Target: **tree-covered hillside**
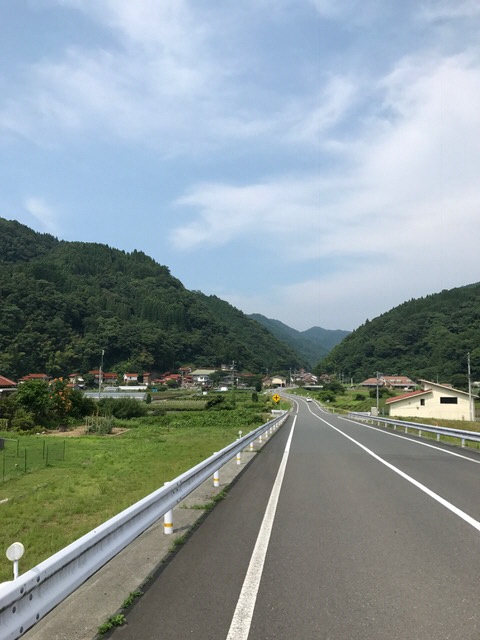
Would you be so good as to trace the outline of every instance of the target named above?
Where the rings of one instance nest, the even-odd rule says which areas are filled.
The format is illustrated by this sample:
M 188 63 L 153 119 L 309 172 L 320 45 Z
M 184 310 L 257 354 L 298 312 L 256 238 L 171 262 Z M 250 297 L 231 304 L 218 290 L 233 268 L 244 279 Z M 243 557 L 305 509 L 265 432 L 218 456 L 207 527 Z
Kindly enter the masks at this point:
M 465 386 L 467 382 L 467 354 L 470 353 L 472 380 L 480 380 L 480 283 L 477 283 L 408 301 L 371 321 L 367 322 L 349 335 L 320 362 L 317 368 L 318 372 L 342 373 L 347 380 L 352 377 L 356 381 L 371 377 L 378 371 L 386 374 L 399 375 L 403 374 L 411 377 L 451 383 L 457 386 Z
M 99 367 L 101 349 L 105 350 L 105 370 L 164 371 L 188 363 L 197 366 L 215 366 L 235 360 L 238 366 L 255 372 L 283 370 L 304 364 L 296 354 L 240 311 L 218 298 L 189 291 L 163 266 L 141 252 L 126 253 L 101 244 L 59 241 L 51 236 L 36 233 L 24 225 L 0 218 L 0 374 L 15 378 L 30 372 L 42 372 L 56 376 Z
M 337 344 L 350 332 L 339 330 L 329 330 L 318 327 L 314 327 L 302 332 L 294 329 L 277 320 L 270 319 L 260 314 L 251 314 L 249 317 L 255 320 L 267 328 L 276 338 L 292 348 L 303 357 L 310 368 L 317 363 L 322 358 Z

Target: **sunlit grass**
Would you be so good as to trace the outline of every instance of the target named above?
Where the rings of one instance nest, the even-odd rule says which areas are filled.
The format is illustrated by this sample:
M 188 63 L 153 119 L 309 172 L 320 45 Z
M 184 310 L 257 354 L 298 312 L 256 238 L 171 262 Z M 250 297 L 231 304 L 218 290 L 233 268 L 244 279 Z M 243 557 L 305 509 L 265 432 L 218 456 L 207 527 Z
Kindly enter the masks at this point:
M 29 444 L 43 451 L 43 441 L 65 443 L 65 459 L 54 459 L 48 467 L 41 457 L 39 468 L 18 475 L 0 485 L 0 505 L 0 582 L 12 578 L 12 566 L 5 556 L 5 549 L 15 541 L 23 542 L 26 552 L 20 563 L 20 571 L 24 572 L 140 499 L 235 440 L 240 429 L 246 433 L 270 418 L 263 403 L 244 403 L 234 411 L 191 411 L 134 419 L 123 423 L 129 430 L 118 436 L 87 436 L 73 437 L 4 435 L 20 439 L 19 451 Z

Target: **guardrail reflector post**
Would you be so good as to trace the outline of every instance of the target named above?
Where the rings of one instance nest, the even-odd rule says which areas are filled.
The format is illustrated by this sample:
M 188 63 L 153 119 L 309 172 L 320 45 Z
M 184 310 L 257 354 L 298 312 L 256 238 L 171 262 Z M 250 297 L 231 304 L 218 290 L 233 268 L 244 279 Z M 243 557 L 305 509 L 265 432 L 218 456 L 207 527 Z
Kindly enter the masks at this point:
M 254 441 L 250 442 L 249 448 L 250 452 L 253 452 L 254 450 L 253 442 Z
M 173 533 L 173 509 L 168 510 L 164 515 L 164 534 L 168 535 Z M 165 482 L 163 486 L 166 486 L 170 484 L 169 482 Z
M 241 451 L 239 451 L 236 456 L 236 464 L 239 465 L 241 464 Z
M 437 441 L 440 441 L 440 433 L 437 433 L 436 436 Z
M 461 446 L 464 447 L 465 447 L 465 438 L 462 438 L 461 441 Z
M 214 471 L 213 478 L 213 486 L 215 487 L 219 487 L 220 485 L 219 469 L 218 469 Z M 214 455 L 217 455 L 218 452 L 214 452 Z
M 259 443 L 262 443 L 262 434 L 260 434 L 258 439 Z

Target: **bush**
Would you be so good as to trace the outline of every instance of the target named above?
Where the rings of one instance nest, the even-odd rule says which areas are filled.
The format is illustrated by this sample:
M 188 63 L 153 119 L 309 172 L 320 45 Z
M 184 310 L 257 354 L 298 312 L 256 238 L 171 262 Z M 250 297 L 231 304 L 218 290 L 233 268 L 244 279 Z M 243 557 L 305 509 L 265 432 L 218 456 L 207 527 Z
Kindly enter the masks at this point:
M 132 398 L 122 398 L 118 399 L 110 398 L 105 398 L 100 400 L 97 404 L 100 412 L 106 416 L 113 416 L 119 419 L 127 419 L 146 416 L 147 412 L 147 408 L 145 404 Z
M 33 414 L 29 412 L 22 407 L 19 407 L 16 412 L 15 415 L 11 421 L 11 428 L 16 431 L 28 431 L 32 430 L 35 426 L 35 420 Z
M 206 409 L 220 409 L 225 408 L 225 396 L 215 395 L 215 396 L 210 397 L 205 406 Z
M 75 389 L 71 391 L 70 399 L 72 404 L 70 413 L 71 417 L 77 419 L 94 414 L 96 410 L 96 406 L 95 401 L 91 398 L 86 397 L 81 391 Z
M 364 401 L 366 398 L 365 394 L 357 393 L 354 398 L 355 401 Z
M 343 394 L 345 393 L 345 389 L 343 385 L 338 381 L 334 380 L 330 382 L 323 385 L 323 390 L 326 391 L 330 391 L 336 394 L 337 393 Z
M 154 416 L 162 416 L 166 415 L 166 409 L 162 407 L 155 406 L 155 407 L 149 409 L 148 414 Z
M 386 387 L 379 387 L 378 389 L 378 393 L 379 397 L 391 397 L 395 396 L 395 391 L 391 390 Z M 376 389 L 371 389 L 369 392 L 369 396 L 372 398 L 376 398 L 377 393 L 377 389 L 375 388 Z
M 319 398 L 321 402 L 335 402 L 336 398 L 336 396 L 334 392 L 329 390 L 324 390 L 320 392 L 319 393 Z
M 110 416 L 89 416 L 87 419 L 87 433 L 92 434 L 103 435 L 107 435 L 111 433 L 113 428 L 113 418 Z

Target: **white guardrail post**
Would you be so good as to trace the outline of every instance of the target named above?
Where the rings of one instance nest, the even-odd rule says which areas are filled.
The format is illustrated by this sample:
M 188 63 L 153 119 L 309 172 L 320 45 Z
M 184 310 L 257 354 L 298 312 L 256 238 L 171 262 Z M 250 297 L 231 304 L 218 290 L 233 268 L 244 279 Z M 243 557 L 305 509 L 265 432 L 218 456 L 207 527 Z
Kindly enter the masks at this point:
M 220 485 L 220 471 L 218 468 L 214 471 L 213 478 L 213 486 L 215 487 L 219 487 Z M 214 452 L 214 455 L 217 455 L 218 453 L 219 452 Z
M 196 488 L 215 473 L 242 450 L 268 430 L 274 425 L 281 426 L 287 419 L 289 413 L 285 411 L 208 458 L 88 533 L 36 566 L 12 581 L 0 584 L 0 640 L 17 640 L 99 569 L 154 523 L 167 514 Z M 164 526 L 172 524 L 165 516 Z

